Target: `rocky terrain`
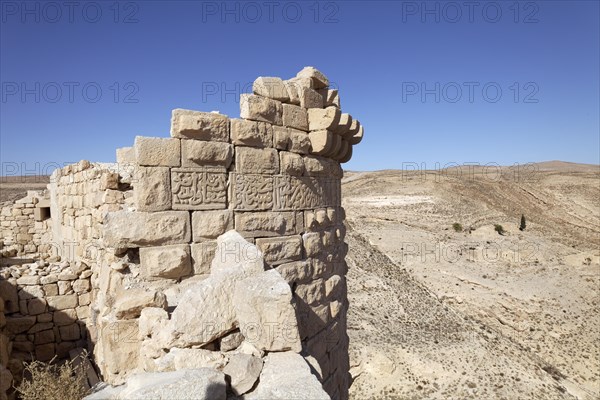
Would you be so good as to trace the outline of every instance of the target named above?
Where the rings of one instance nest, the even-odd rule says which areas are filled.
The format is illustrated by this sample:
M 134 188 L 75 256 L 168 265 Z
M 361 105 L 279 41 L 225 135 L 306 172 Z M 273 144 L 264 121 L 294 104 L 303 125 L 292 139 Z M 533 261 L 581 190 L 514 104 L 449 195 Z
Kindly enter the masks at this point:
M 600 273 L 600 167 L 553 162 L 531 165 L 526 168 L 478 169 L 455 168 L 450 170 L 423 172 L 382 171 L 370 173 L 346 173 L 343 182 L 343 202 L 347 216 L 349 252 L 348 261 L 349 324 L 351 373 L 354 379 L 350 391 L 353 398 L 389 398 L 414 399 L 479 398 L 596 399 L 600 394 L 599 295 Z M 518 230 L 522 213 L 526 219 L 526 230 Z M 497 223 L 506 231 L 501 236 L 495 229 Z M 462 225 L 462 231 L 453 230 L 454 223 Z

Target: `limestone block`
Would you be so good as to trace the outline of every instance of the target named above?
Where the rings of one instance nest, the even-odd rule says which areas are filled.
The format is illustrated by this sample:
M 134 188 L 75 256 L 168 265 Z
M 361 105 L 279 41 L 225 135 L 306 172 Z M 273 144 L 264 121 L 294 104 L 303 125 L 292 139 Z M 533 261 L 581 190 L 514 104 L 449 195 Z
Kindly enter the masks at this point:
M 227 175 L 224 173 L 193 169 L 171 169 L 172 208 L 178 210 L 198 210 L 221 209 L 226 208 L 227 196 Z
M 279 265 L 275 268 L 287 282 L 290 286 L 296 283 L 304 282 L 312 278 L 312 264 L 306 260 L 301 261 L 296 261 Z
M 141 166 L 155 166 L 176 167 L 180 166 L 180 145 L 179 140 L 171 138 L 159 138 L 136 136 L 134 147 L 137 164 Z
M 67 325 L 74 323 L 77 319 L 76 315 L 76 311 L 73 309 L 65 309 L 60 311 L 54 311 L 52 320 L 54 325 L 58 326 Z
M 328 157 L 333 157 L 337 155 L 340 152 L 342 145 L 343 138 L 341 136 L 334 133 L 332 136 L 333 142 L 332 140 L 332 145 L 326 155 Z
M 0 279 L 0 298 L 4 300 L 5 304 L 5 309 L 7 313 L 12 313 L 18 311 L 18 298 L 17 287 L 6 280 Z
M 323 250 L 323 246 L 321 238 L 321 234 L 318 232 L 309 232 L 311 233 L 306 233 L 302 235 L 304 249 L 307 257 L 313 257 L 319 255 Z
M 289 131 L 290 144 L 288 148 L 289 151 L 300 154 L 308 154 L 310 151 L 310 138 L 307 133 L 294 129 L 290 128 Z
M 181 147 L 182 167 L 219 167 L 228 168 L 231 163 L 233 155 L 233 147 L 231 144 L 222 142 L 213 142 L 193 140 L 187 140 L 183 139 L 181 142 Z
M 28 336 L 29 335 L 45 330 L 54 328 L 52 323 L 38 323 L 34 325 L 27 331 Z
M 277 150 L 271 148 L 261 149 L 250 147 L 236 147 L 236 171 L 240 173 L 251 174 L 275 174 L 279 173 L 279 158 Z
M 13 379 L 12 373 L 2 364 L 0 364 L 0 397 L 4 395 L 6 391 L 11 388 Z
M 290 133 L 289 128 L 281 126 L 272 126 L 273 136 L 273 147 L 279 150 L 288 150 L 290 143 Z
M 329 86 L 329 80 L 322 72 L 311 66 L 307 66 L 297 73 L 296 77 L 303 78 L 310 78 L 312 81 L 312 88 L 318 89 L 325 88 Z
M 324 100 L 324 105 L 325 107 L 334 106 L 338 108 L 341 108 L 340 104 L 340 100 L 338 91 L 339 90 L 335 89 L 322 88 L 317 90 Z
M 233 211 L 229 210 L 215 210 L 211 211 L 196 211 L 192 213 L 192 233 L 194 242 L 200 242 L 209 239 L 214 239 L 232 229 L 233 229 Z
M 17 285 L 23 286 L 30 285 L 38 285 L 40 282 L 40 276 L 34 275 L 26 275 L 17 279 Z
M 130 289 L 120 293 L 114 306 L 116 319 L 129 319 L 138 318 L 142 310 L 147 307 L 153 307 L 166 308 L 167 306 L 166 298 L 163 293 L 144 289 Z
M 335 155 L 332 156 L 332 158 L 339 161 L 340 160 L 344 158 L 347 154 L 351 146 L 345 139 L 341 139 L 341 145 L 338 151 Z
M 76 294 L 65 294 L 67 295 L 51 296 L 46 298 L 48 306 L 51 310 L 63 310 L 71 308 L 75 308 L 78 304 L 78 298 Z
M 237 395 L 241 395 L 251 390 L 258 378 L 262 369 L 263 363 L 262 359 L 251 355 L 239 353 L 231 356 L 229 362 L 223 370 L 223 373 L 231 379 L 229 379 L 232 391 Z
M 30 299 L 36 297 L 44 297 L 44 293 L 42 287 L 33 283 L 32 285 L 23 285 L 23 289 L 19 290 L 18 295 L 19 299 Z M 18 279 L 30 278 L 30 276 L 25 276 Z M 39 281 L 39 276 L 35 276 L 36 277 Z M 18 281 L 17 279 L 17 284 L 19 284 Z
M 277 125 L 282 125 L 282 106 L 281 102 L 264 97 L 250 94 L 241 94 L 240 99 L 240 114 L 241 118 L 257 121 L 268 122 Z
M 282 121 L 284 126 L 304 131 L 309 131 L 309 126 L 307 109 L 296 105 L 288 104 L 283 104 L 282 107 L 283 113 L 283 117 Z
M 164 326 L 168 321 L 169 317 L 167 311 L 162 308 L 156 307 L 147 307 L 142 310 L 140 314 L 139 323 L 139 338 L 143 339 L 144 338 L 153 336 L 157 334 Z
M 110 398 L 116 400 L 143 399 L 197 399 L 226 400 L 226 383 L 223 373 L 211 368 L 201 368 L 199 369 L 183 369 L 175 371 L 161 372 L 149 372 L 139 373 L 129 378 L 126 385 L 115 388 L 108 387 L 83 399 L 87 400 L 97 400 Z
M 79 326 L 76 322 L 72 324 L 59 327 L 60 337 L 62 341 L 67 341 L 76 340 L 80 339 L 81 335 Z
M 191 349 L 187 348 L 183 349 L 179 348 L 171 348 L 169 353 L 154 362 L 154 368 L 158 371 L 163 371 L 189 369 L 211 368 L 221 371 L 226 364 L 227 360 L 224 355 L 219 352 L 195 348 Z
M 216 241 L 206 241 L 208 242 L 197 243 L 193 243 L 190 245 L 191 251 L 191 255 L 193 270 L 194 275 L 202 275 L 209 274 L 210 272 L 211 263 L 215 255 L 217 245 Z
M 256 245 L 262 252 L 264 256 L 265 262 L 271 265 L 276 265 L 300 259 L 302 256 L 302 240 L 300 236 L 293 235 L 295 236 L 289 236 L 269 238 L 264 238 L 256 239 Z
M 279 236 L 284 235 L 290 235 L 302 232 L 302 223 L 300 213 L 292 212 L 275 212 L 268 211 L 264 212 L 235 212 L 235 228 L 242 236 L 249 237 Z
M 301 284 L 297 285 L 294 292 L 297 297 L 305 304 L 312 305 L 316 305 L 322 302 L 325 298 L 325 284 L 323 279 L 318 279 L 306 284 Z
M 77 318 L 80 320 L 86 319 L 90 317 L 90 307 L 88 306 L 79 306 L 81 307 L 77 307 L 76 310 Z
M 27 301 L 28 313 L 30 315 L 37 315 L 46 312 L 46 308 L 47 302 L 42 298 L 34 298 Z
M 330 206 L 337 206 L 340 204 L 341 190 L 340 181 L 336 179 L 317 177 L 308 177 L 304 176 L 300 177 L 288 175 L 278 175 L 274 177 L 274 189 L 273 210 L 294 210 L 311 209 Z
M 82 293 L 81 295 L 80 293 L 78 300 L 79 300 L 79 304 L 80 306 L 83 305 L 83 306 L 88 305 L 91 303 L 91 294 L 89 293 Z
M 168 167 L 136 167 L 135 179 L 133 183 L 134 189 L 134 202 L 135 206 L 138 211 L 159 211 L 170 210 L 171 204 L 170 171 Z
M 72 285 L 70 281 L 60 281 L 57 283 L 58 287 L 58 294 L 60 295 L 71 294 L 73 293 L 72 289 Z
M 308 364 L 301 355 L 291 352 L 274 352 L 269 354 L 265 357 L 263 367 L 259 379 L 260 383 L 254 391 L 245 395 L 245 399 L 250 400 L 275 399 L 316 400 L 321 400 L 330 399 L 329 395 L 324 391 L 316 376 L 312 374 Z
M 273 206 L 273 176 L 260 175 L 254 174 L 246 174 L 232 173 L 230 180 L 230 205 L 235 211 L 254 210 L 270 210 Z M 278 158 L 275 151 L 274 156 Z
M 180 109 L 176 109 L 172 111 L 171 130 L 171 136 L 184 139 L 193 139 L 207 141 L 229 142 L 229 121 L 226 115 L 215 113 L 211 113 Z
M 142 277 L 151 278 L 155 278 L 178 279 L 191 274 L 192 270 L 190 255 L 190 248 L 188 244 L 180 244 L 176 245 L 172 245 L 153 247 L 147 247 L 139 249 L 140 265 L 140 270 Z
M 237 319 L 232 301 L 233 293 L 236 282 L 265 270 L 261 252 L 255 247 L 249 243 L 235 231 L 230 231 L 217 239 L 217 250 L 211 266 L 211 273 L 208 278 L 194 284 L 184 293 L 172 315 L 168 328 L 171 343 L 179 347 L 186 347 L 206 344 L 237 328 Z M 197 312 L 203 310 L 202 314 Z
M 283 102 L 287 102 L 290 98 L 286 87 L 283 82 L 281 78 L 275 77 L 258 77 L 253 83 L 253 93 L 257 95 L 265 97 Z
M 296 105 L 300 105 L 300 94 L 303 87 L 312 88 L 312 80 L 309 78 L 299 78 L 295 77 L 284 81 L 284 84 L 288 92 L 290 98 L 289 103 Z
M 309 127 L 310 131 L 325 130 L 334 131 L 337 129 L 341 119 L 341 112 L 339 108 L 332 106 L 325 108 L 314 108 L 308 109 L 308 117 Z
M 347 149 L 347 153 L 340 157 L 339 160 L 340 163 L 344 163 L 348 162 L 351 158 L 353 153 L 353 148 L 350 144 Z
M 302 176 L 305 170 L 304 165 L 303 157 L 301 155 L 290 152 L 282 151 L 279 153 L 280 157 L 280 163 L 281 173 L 291 175 L 298 176 Z
M 334 132 L 343 137 L 345 137 L 346 133 L 349 131 L 353 120 L 351 115 L 346 113 L 341 113 L 339 121 L 337 127 L 333 128 Z
M 119 164 L 131 164 L 136 162 L 135 151 L 133 147 L 124 147 L 122 148 L 117 148 L 116 151 L 116 162 Z
M 361 125 L 359 121 L 355 119 L 352 119 L 349 128 L 344 134 L 344 138 L 349 141 L 350 141 L 353 136 L 357 135 L 360 129 Z
M 238 331 L 234 331 L 227 334 L 221 338 L 219 342 L 220 344 L 220 351 L 224 352 L 236 349 L 241 345 L 244 340 L 244 336 Z
M 37 315 L 37 322 L 41 322 L 41 323 L 45 322 L 49 322 L 52 321 L 53 315 L 53 313 L 47 312 Z
M 273 128 L 271 124 L 264 122 L 260 122 L 242 119 L 231 119 L 231 139 L 233 144 L 238 145 L 258 147 L 271 147 L 273 139 Z
M 361 124 L 358 130 L 348 141 L 350 144 L 355 145 L 361 142 L 364 134 L 364 129 L 362 125 Z
M 78 294 L 84 293 L 89 291 L 91 287 L 89 279 L 77 279 L 79 280 L 75 280 L 72 284 L 73 291 Z
M 96 354 L 98 354 L 96 361 L 104 376 L 104 380 L 110 383 L 114 383 L 119 384 L 123 382 L 123 377 L 115 376 L 116 374 L 123 373 L 134 370 L 138 363 L 140 343 L 137 339 L 139 334 L 138 325 L 138 320 L 133 319 L 131 320 L 101 320 L 99 324 L 98 341 L 96 344 Z
M 302 87 L 299 91 L 300 102 L 300 106 L 306 108 L 323 108 L 323 98 L 316 90 L 306 87 Z
M 312 131 L 309 133 L 309 137 L 311 144 L 311 154 L 321 155 L 325 155 L 329 153 L 333 146 L 333 132 L 326 130 L 320 130 L 316 131 Z
M 247 278 L 237 283 L 233 295 L 233 301 L 239 323 L 240 330 L 248 342 L 260 350 L 271 351 L 283 351 L 288 350 L 300 352 L 302 348 L 299 337 L 295 310 L 292 304 L 292 295 L 290 287 L 277 271 L 269 270 Z
M 167 211 L 151 213 L 139 212 L 116 211 L 108 213 L 104 219 L 102 236 L 103 235 L 105 246 L 115 248 L 135 248 L 139 247 L 187 243 L 190 241 L 191 234 L 189 213 L 184 211 Z
M 55 344 L 53 343 L 46 343 L 48 344 L 44 344 L 36 346 L 35 351 L 35 356 L 36 360 L 44 362 L 47 362 L 51 360 L 55 355 Z

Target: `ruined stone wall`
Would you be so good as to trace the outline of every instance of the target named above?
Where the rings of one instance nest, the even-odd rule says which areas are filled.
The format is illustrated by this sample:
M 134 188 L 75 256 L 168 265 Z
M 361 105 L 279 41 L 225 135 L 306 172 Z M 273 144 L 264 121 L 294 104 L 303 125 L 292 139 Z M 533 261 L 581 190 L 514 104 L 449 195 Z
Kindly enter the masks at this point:
M 361 141 L 364 129 L 356 119 L 341 111 L 338 90 L 328 89 L 328 78 L 309 66 L 290 79 L 259 78 L 254 82 L 253 93 L 241 95 L 241 118 L 229 118 L 223 114 L 177 109 L 172 113 L 170 138 L 135 137 L 134 147 L 117 150 L 117 165 L 82 162 L 56 170 L 50 179 L 48 204 L 51 218 L 33 223 L 38 232 L 31 233 L 31 208 L 36 209 L 34 200 L 16 204 L 2 212 L 11 228 L 27 224 L 38 254 L 43 250 L 54 259 L 3 270 L 0 281 L 7 319 L 6 331 L 14 359 L 19 361 L 28 350 L 39 359 L 47 359 L 52 352 L 62 355 L 74 346 L 91 347 L 103 379 L 112 384 L 122 383 L 133 371 L 162 371 L 168 354 L 187 354 L 193 364 L 223 368 L 232 350 L 252 348 L 260 354 L 285 351 L 301 352 L 331 398 L 346 399 L 349 385 L 348 337 L 345 330 L 347 312 L 344 211 L 341 205 L 342 164 L 352 157 L 352 146 Z M 256 341 L 244 348 L 249 334 L 238 320 L 200 340 L 181 342 L 181 315 L 186 313 L 208 325 L 232 310 L 231 296 L 238 276 L 234 267 L 225 276 L 219 272 L 220 259 L 229 255 L 247 257 L 245 243 L 260 251 L 260 264 L 277 272 L 286 281 L 297 320 L 290 321 L 298 344 L 281 345 L 280 341 Z M 226 242 L 219 247 L 217 238 L 234 229 L 244 238 L 229 249 Z M 214 298 L 198 300 L 185 290 L 214 290 Z M 281 297 L 264 300 L 285 308 L 286 291 L 280 291 Z M 282 321 L 260 320 L 256 322 L 263 331 Z M 268 274 L 255 279 L 276 285 L 278 281 Z M 269 305 L 254 304 L 268 316 Z M 177 307 L 191 299 L 201 303 Z
M 49 237 L 50 233 L 49 228 L 50 217 L 48 200 L 44 193 L 35 191 L 28 191 L 27 196 L 14 202 L 5 203 L 0 209 L 0 247 L 3 257 L 20 256 L 27 256 L 35 258 L 44 257 L 48 255 L 51 251 L 51 247 Z

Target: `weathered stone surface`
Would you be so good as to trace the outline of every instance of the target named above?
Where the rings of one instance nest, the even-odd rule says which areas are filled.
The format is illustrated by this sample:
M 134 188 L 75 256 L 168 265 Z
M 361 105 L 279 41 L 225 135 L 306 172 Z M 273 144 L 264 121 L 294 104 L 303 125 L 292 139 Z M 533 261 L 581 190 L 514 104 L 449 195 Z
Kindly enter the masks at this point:
M 279 265 L 276 269 L 287 282 L 291 286 L 295 283 L 299 283 L 307 281 L 312 278 L 312 266 L 310 262 L 306 260 L 301 261 L 297 261 L 283 264 Z
M 172 279 L 178 279 L 184 276 L 189 276 L 192 272 L 192 268 L 190 256 L 190 248 L 188 244 L 180 244 L 178 245 L 173 245 L 141 248 L 139 251 L 140 259 L 140 270 L 143 277 L 152 277 Z
M 364 129 L 362 125 L 360 125 L 357 131 L 351 137 L 347 139 L 350 144 L 355 145 L 361 142 L 364 134 Z
M 138 211 L 160 211 L 169 210 L 171 206 L 170 172 L 168 167 L 136 167 L 135 180 L 133 181 L 134 191 L 134 203 Z
M 72 284 L 73 291 L 78 294 L 84 293 L 89 291 L 91 287 L 89 279 L 77 279 L 79 280 L 75 280 Z
M 236 349 L 241 345 L 244 340 L 244 336 L 238 330 L 233 332 L 229 333 L 222 337 L 219 342 L 220 344 L 220 350 L 225 352 Z
M 277 125 L 282 125 L 282 106 L 281 102 L 260 96 L 248 94 L 241 94 L 240 99 L 240 114 L 241 118 L 257 121 L 268 122 Z
M 206 349 L 172 348 L 166 355 L 155 361 L 155 365 L 152 367 L 159 371 L 165 371 L 187 369 L 191 369 L 210 368 L 220 370 L 226 365 L 227 361 L 226 357 L 219 352 L 207 350 Z
M 35 356 L 36 360 L 44 362 L 47 362 L 51 360 L 56 354 L 55 348 L 55 344 L 53 343 L 45 343 L 47 344 L 37 345 L 35 349 Z
M 271 265 L 276 265 L 300 259 L 302 255 L 302 240 L 300 236 L 296 235 L 292 236 L 288 236 L 269 238 L 262 238 L 256 239 L 256 246 L 262 251 L 266 262 Z
M 134 148 L 137 164 L 141 166 L 155 166 L 178 167 L 180 164 L 180 144 L 178 139 L 168 138 L 160 138 L 136 136 L 135 141 Z
M 263 363 L 262 359 L 251 355 L 238 353 L 231 356 L 229 362 L 222 371 L 228 377 L 233 392 L 237 395 L 241 395 L 249 391 L 253 387 L 259 376 L 262 369 Z
M 348 140 L 353 136 L 358 133 L 359 129 L 361 125 L 359 121 L 355 119 L 352 119 L 348 130 L 343 135 L 346 140 Z
M 317 90 L 324 100 L 324 105 L 325 107 L 334 106 L 338 108 L 340 108 L 340 101 L 339 94 L 337 89 L 331 89 L 323 88 Z
M 24 317 L 6 317 L 6 329 L 9 334 L 17 334 L 22 333 L 27 331 L 35 324 L 36 320 L 35 316 L 28 316 Z
M 114 306 L 115 310 L 115 316 L 119 319 L 129 319 L 138 318 L 142 310 L 147 307 L 153 307 L 166 308 L 167 306 L 166 298 L 163 293 L 159 292 L 142 289 L 130 289 L 120 293 Z
M 173 343 L 180 347 L 186 347 L 208 343 L 237 327 L 237 320 L 232 300 L 235 283 L 240 280 L 264 270 L 262 256 L 257 249 L 246 241 L 236 231 L 231 231 L 217 239 L 217 249 L 215 258 L 211 266 L 211 275 L 206 279 L 191 286 L 184 294 L 172 315 L 169 325 Z M 203 310 L 202 314 L 197 312 Z
M 172 111 L 171 130 L 171 136 L 184 139 L 193 139 L 207 141 L 229 142 L 229 121 L 226 115 L 215 113 L 211 113 L 180 109 L 176 109 Z
M 29 285 L 22 285 L 22 289 L 18 290 L 18 296 L 20 300 L 30 299 L 37 297 L 44 297 L 44 293 L 41 286 L 34 284 Z M 29 278 L 29 276 L 25 276 L 24 278 Z M 33 276 L 35 277 L 39 279 L 39 276 Z M 33 280 L 29 282 L 34 282 Z
M 186 399 L 209 400 L 226 400 L 226 386 L 224 374 L 211 368 L 202 368 L 200 369 L 182 369 L 177 371 L 145 373 L 141 373 L 131 376 L 127 381 L 126 385 L 117 388 L 109 387 L 84 398 L 86 400 L 98 400 L 103 399 L 120 400 L 143 399 Z
M 320 232 L 312 232 L 308 233 L 302 234 L 304 249 L 307 257 L 311 257 L 316 256 L 323 251 L 323 245 Z
M 312 80 L 309 78 L 293 78 L 285 81 L 284 80 L 284 84 L 288 92 L 290 98 L 289 103 L 296 105 L 300 105 L 300 94 L 302 87 L 306 87 L 310 88 L 312 84 Z
M 166 310 L 162 308 L 158 307 L 147 307 L 141 310 L 139 321 L 139 338 L 143 338 L 152 336 L 158 333 L 164 326 L 168 321 L 168 314 Z
M 233 212 L 230 210 L 216 210 L 212 211 L 196 211 L 192 213 L 192 224 L 193 242 L 199 242 L 211 239 L 215 239 L 233 228 Z
M 340 163 L 344 163 L 348 162 L 351 158 L 353 153 L 353 149 L 351 145 L 347 147 L 347 151 L 346 154 L 345 154 L 338 158 Z
M 280 169 L 282 174 L 285 174 L 297 176 L 302 176 L 305 170 L 304 167 L 304 162 L 302 156 L 298 154 L 290 152 L 282 151 L 278 154 L 280 154 Z
M 40 282 L 40 277 L 36 275 L 26 275 L 17 279 L 17 284 L 21 286 L 32 285 L 38 285 Z
M 191 255 L 193 271 L 194 275 L 202 275 L 209 274 L 210 272 L 211 263 L 215 255 L 217 245 L 216 241 L 206 241 L 208 242 L 197 243 L 193 243 L 190 245 L 191 251 Z
M 281 78 L 275 77 L 258 77 L 253 83 L 253 93 L 258 95 L 283 102 L 289 101 L 289 95 L 286 87 L 283 82 Z
M 311 177 L 299 177 L 287 175 L 279 175 L 274 177 L 274 201 L 273 210 L 294 210 L 311 209 L 330 206 L 340 206 L 341 197 L 341 188 L 339 180 L 327 178 Z
M 185 168 L 204 167 L 219 167 L 228 168 L 232 161 L 233 153 L 233 147 L 231 144 L 222 142 L 214 142 L 194 140 L 184 140 L 181 140 L 181 154 L 182 162 L 181 166 Z
M 296 105 L 288 104 L 282 104 L 283 116 L 283 126 L 289 127 L 304 131 L 308 131 L 309 125 L 307 109 Z
M 307 66 L 297 73 L 296 77 L 303 78 L 310 78 L 312 81 L 312 88 L 318 89 L 325 88 L 329 86 L 329 80 L 322 72 L 311 66 Z
M 260 383 L 254 391 L 244 397 L 249 400 L 277 399 L 320 400 L 330 399 L 315 376 L 311 374 L 310 367 L 301 355 L 291 352 L 276 352 L 268 354 L 264 361 L 264 365 L 259 378 Z
M 336 160 L 340 160 L 344 158 L 348 153 L 351 146 L 345 139 L 341 139 L 341 145 L 339 150 L 332 158 Z
M 0 298 L 4 300 L 5 309 L 7 313 L 12 313 L 18 311 L 19 308 L 18 303 L 19 300 L 16 286 L 5 280 L 0 279 Z
M 332 106 L 323 109 L 317 108 L 308 109 L 308 115 L 309 127 L 310 131 L 323 130 L 335 131 L 338 127 L 341 117 L 341 112 L 339 108 Z
M 333 147 L 333 132 L 326 130 L 320 130 L 316 131 L 310 131 L 309 136 L 311 143 L 311 154 L 322 155 L 326 155 L 330 152 Z
M 296 286 L 295 293 L 297 297 L 303 301 L 303 303 L 310 305 L 315 305 L 320 304 L 325 297 L 325 287 L 323 279 L 318 279 L 306 284 L 300 284 Z
M 80 339 L 81 335 L 79 326 L 76 322 L 72 324 L 59 327 L 60 337 L 62 341 L 71 341 Z
M 231 139 L 233 144 L 237 145 L 259 147 L 271 147 L 272 145 L 273 127 L 268 123 L 264 122 L 260 122 L 242 119 L 231 119 Z
M 117 211 L 108 213 L 105 218 L 103 224 L 103 235 L 104 241 L 107 247 L 118 248 L 134 248 L 148 246 L 164 245 L 186 243 L 190 242 L 190 217 L 188 212 L 182 211 L 167 211 L 151 213 L 143 212 L 137 212 Z
M 282 235 L 290 235 L 302 232 L 302 222 L 297 212 L 273 212 L 267 211 L 265 212 L 236 212 L 235 217 L 235 223 L 236 229 L 242 236 L 253 237 L 275 236 Z
M 106 382 L 113 384 L 121 384 L 124 380 L 124 373 L 131 371 L 137 368 L 138 363 L 140 343 L 137 338 L 139 334 L 137 318 L 129 320 L 99 320 L 98 342 L 96 344 L 96 353 L 100 356 L 95 360 L 102 370 Z
M 282 351 L 289 350 L 300 352 L 302 348 L 299 336 L 295 311 L 292 305 L 292 295 L 290 287 L 277 271 L 269 270 L 237 282 L 233 296 L 233 301 L 240 326 L 240 330 L 248 342 L 260 350 L 273 351 Z
M 244 174 L 232 173 L 230 178 L 231 184 L 231 204 L 234 209 L 242 211 L 247 210 L 270 210 L 273 206 L 273 177 L 269 176 L 252 174 Z
M 36 315 L 44 313 L 46 311 L 46 307 L 47 303 L 45 299 L 41 298 L 33 298 L 35 299 L 30 299 L 27 304 L 28 306 L 28 311 L 29 315 Z
M 117 148 L 116 151 L 116 162 L 119 164 L 131 164 L 136 162 L 135 151 L 133 147 L 123 147 L 121 148 Z
M 316 90 L 306 87 L 302 87 L 299 91 L 300 102 L 300 106 L 306 108 L 323 108 L 323 98 Z
M 5 392 L 12 386 L 12 379 L 13 379 L 12 375 L 10 371 L 3 366 L 5 365 L 0 364 L 0 397 L 2 397 Z
M 46 298 L 48 306 L 51 310 L 62 310 L 70 308 L 75 308 L 78 304 L 78 296 L 75 294 L 66 294 L 68 295 L 50 296 Z
M 345 137 L 345 133 L 349 131 L 353 120 L 351 115 L 346 113 L 341 113 L 339 121 L 337 125 L 334 129 L 333 128 L 334 132 L 343 137 Z
M 66 309 L 59 311 L 54 311 L 52 319 L 54 325 L 59 326 L 68 325 L 73 323 L 77 320 L 76 309 Z
M 176 210 L 196 210 L 223 209 L 226 207 L 227 177 L 225 173 L 217 173 L 187 169 L 171 169 L 172 208 Z
M 270 148 L 261 149 L 250 147 L 240 147 L 236 147 L 236 172 L 248 174 L 275 174 L 279 173 L 279 159 L 277 150 Z

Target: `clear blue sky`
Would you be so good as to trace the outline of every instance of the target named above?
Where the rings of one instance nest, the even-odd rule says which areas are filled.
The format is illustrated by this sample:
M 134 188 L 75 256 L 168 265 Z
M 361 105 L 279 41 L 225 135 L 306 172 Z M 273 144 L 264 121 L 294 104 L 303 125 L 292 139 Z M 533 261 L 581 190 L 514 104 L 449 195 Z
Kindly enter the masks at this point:
M 433 168 L 436 164 L 475 162 L 507 165 L 556 159 L 584 163 L 599 163 L 599 47 L 599 1 L 474 2 L 378 2 L 374 1 L 292 2 L 95 1 L 80 1 L 73 7 L 68 2 L 2 1 L 0 66 L 2 89 L 0 120 L 2 174 L 12 174 L 16 164 L 23 174 L 78 160 L 114 161 L 114 148 L 132 145 L 135 135 L 168 137 L 171 109 L 218 110 L 232 117 L 239 116 L 238 96 L 258 76 L 291 77 L 304 66 L 312 65 L 323 71 L 340 90 L 342 109 L 358 118 L 365 127 L 365 137 L 346 168 L 356 170 L 402 168 L 402 163 L 415 162 Z

